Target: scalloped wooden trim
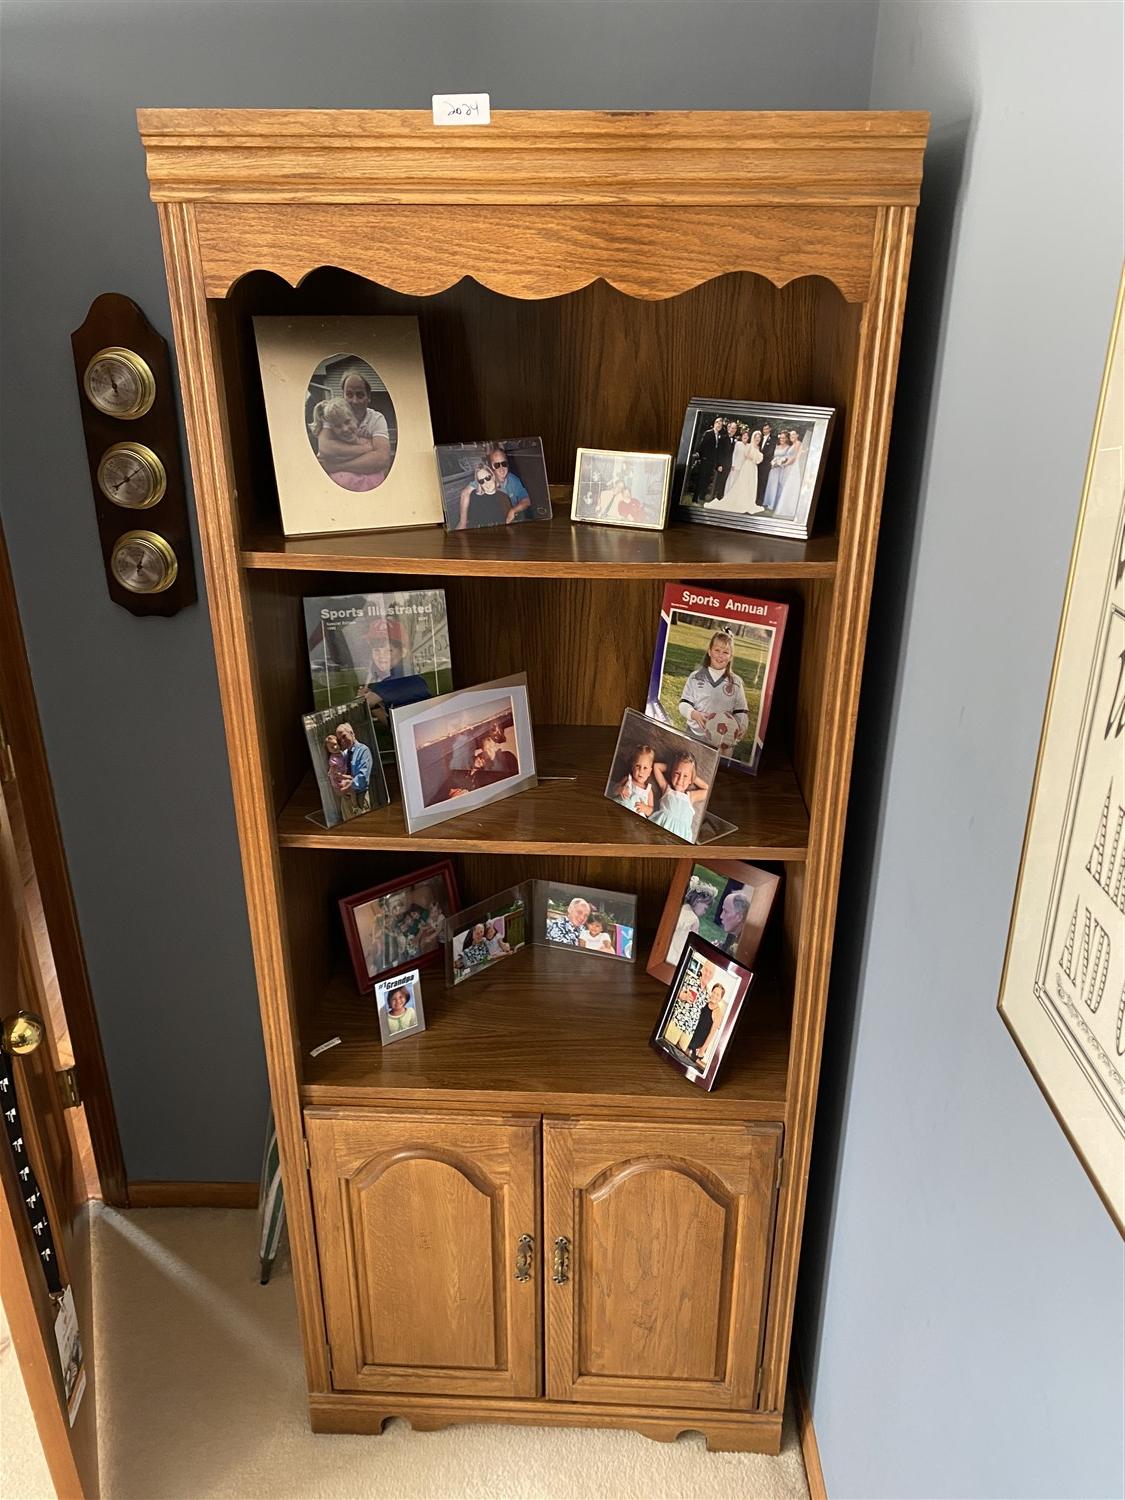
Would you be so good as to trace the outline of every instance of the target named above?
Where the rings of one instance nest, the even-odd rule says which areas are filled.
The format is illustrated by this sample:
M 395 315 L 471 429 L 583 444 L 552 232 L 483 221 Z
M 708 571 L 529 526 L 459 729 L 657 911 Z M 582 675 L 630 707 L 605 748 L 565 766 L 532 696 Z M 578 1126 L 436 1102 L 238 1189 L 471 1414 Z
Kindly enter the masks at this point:
M 672 297 L 723 274 L 748 270 L 780 287 L 800 277 L 819 276 L 831 281 L 849 302 L 863 302 L 869 293 L 876 210 L 869 207 L 738 208 L 730 206 L 684 209 L 536 206 L 484 215 L 472 208 L 443 205 L 371 208 L 352 205 L 207 203 L 195 210 L 206 295 L 223 298 L 239 278 L 254 270 L 269 270 L 295 286 L 326 262 L 408 295 L 432 296 L 468 276 L 501 295 L 533 299 L 565 295 L 602 278 L 627 296 L 657 300 Z

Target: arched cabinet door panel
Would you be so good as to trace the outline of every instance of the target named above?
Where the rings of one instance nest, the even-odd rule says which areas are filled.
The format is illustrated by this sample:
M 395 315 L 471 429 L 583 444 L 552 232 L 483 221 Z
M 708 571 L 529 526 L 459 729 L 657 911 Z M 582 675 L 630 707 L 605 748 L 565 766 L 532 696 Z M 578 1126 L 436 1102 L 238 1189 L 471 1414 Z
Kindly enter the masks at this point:
M 538 1121 L 323 1110 L 305 1114 L 334 1390 L 526 1396 L 539 1394 L 539 1270 L 531 1245 L 538 1240 Z
M 551 1119 L 544 1122 L 545 1200 L 544 1243 L 547 1313 L 547 1387 L 551 1398 L 663 1406 L 752 1409 L 761 1344 L 781 1133 L 780 1126 L 612 1124 Z

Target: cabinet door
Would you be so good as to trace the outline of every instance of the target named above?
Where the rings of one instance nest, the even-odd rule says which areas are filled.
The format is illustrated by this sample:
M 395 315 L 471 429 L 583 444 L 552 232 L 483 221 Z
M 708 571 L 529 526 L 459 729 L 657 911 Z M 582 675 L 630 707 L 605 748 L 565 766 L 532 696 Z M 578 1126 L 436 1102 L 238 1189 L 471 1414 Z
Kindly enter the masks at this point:
M 551 1120 L 544 1122 L 545 1191 L 544 1274 L 547 1281 L 547 1392 L 554 1399 L 747 1410 L 755 1404 L 755 1380 L 761 1347 L 781 1126 L 707 1126 Z
M 539 1269 L 536 1257 L 539 1213 L 538 1121 L 316 1109 L 305 1113 L 322 1282 L 335 1390 L 530 1396 L 539 1394 Z

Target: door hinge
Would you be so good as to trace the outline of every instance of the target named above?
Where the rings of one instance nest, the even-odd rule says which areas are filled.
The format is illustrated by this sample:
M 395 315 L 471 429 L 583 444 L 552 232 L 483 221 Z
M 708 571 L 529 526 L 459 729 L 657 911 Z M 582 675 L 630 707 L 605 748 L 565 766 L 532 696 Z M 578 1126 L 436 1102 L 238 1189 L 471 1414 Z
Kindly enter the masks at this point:
M 302 1141 L 305 1165 L 307 1171 L 311 1173 L 311 1157 L 309 1145 L 307 1138 L 303 1137 Z
M 782 1153 L 777 1159 L 775 1183 L 775 1191 L 780 1192 L 784 1177 L 784 1168 L 785 1158 Z
M 754 1390 L 755 1394 L 755 1405 L 760 1407 L 764 1382 L 764 1361 L 758 1365 L 756 1373 Z
M 77 1077 L 76 1068 L 72 1066 L 56 1072 L 56 1080 L 63 1108 L 67 1109 L 80 1107 L 82 1103 Z

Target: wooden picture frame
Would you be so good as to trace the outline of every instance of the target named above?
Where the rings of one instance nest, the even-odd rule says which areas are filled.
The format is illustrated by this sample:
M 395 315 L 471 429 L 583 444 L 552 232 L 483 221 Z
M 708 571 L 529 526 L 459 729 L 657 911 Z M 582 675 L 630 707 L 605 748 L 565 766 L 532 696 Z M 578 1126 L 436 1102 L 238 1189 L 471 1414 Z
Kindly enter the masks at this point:
M 767 921 L 780 885 L 781 876 L 742 861 L 713 861 L 702 858 L 677 864 L 646 969 L 648 974 L 668 985 L 672 979 L 683 949 L 669 957 L 681 912 L 685 910 L 690 883 L 695 877 L 715 876 L 714 895 L 709 898 L 708 911 L 712 917 L 709 926 L 722 926 L 718 919 L 728 897 L 740 886 L 750 890 L 749 906 L 735 944 L 727 954 L 749 969 L 753 967 Z M 707 921 L 707 914 L 697 915 L 699 921 Z M 685 939 L 699 927 L 684 932 Z M 708 883 L 704 880 L 699 889 L 703 891 Z
M 373 993 L 377 983 L 413 969 L 425 968 L 441 962 L 445 947 L 447 922 L 460 908 L 460 897 L 453 866 L 450 860 L 443 860 L 419 870 L 412 871 L 376 886 L 343 898 L 338 903 L 359 994 Z M 444 881 L 445 909 L 434 947 L 404 954 L 386 966 L 372 970 L 365 951 L 368 947 L 360 930 L 363 909 L 378 903 L 385 903 L 380 913 L 385 955 L 390 898 L 423 885 L 430 885 L 439 880 Z

